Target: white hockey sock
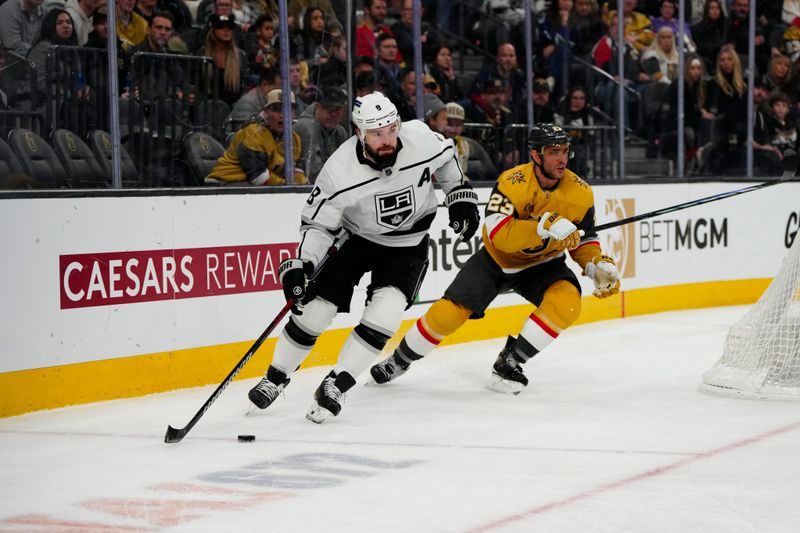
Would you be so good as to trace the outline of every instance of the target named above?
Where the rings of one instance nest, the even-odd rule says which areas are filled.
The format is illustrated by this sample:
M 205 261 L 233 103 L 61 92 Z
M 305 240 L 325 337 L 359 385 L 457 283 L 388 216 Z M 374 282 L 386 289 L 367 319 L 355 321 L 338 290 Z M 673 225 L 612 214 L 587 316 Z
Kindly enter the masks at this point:
M 330 324 L 337 311 L 335 305 L 321 298 L 316 298 L 304 307 L 303 314 L 298 316 L 292 316 L 277 339 L 272 365 L 289 376 L 294 372 L 310 352 L 318 337 Z
M 357 379 L 359 375 L 365 371 L 370 364 L 380 352 L 359 338 L 355 333 L 351 333 L 344 345 L 340 353 L 337 363 L 333 370 L 338 374 L 343 371 L 348 372 L 353 378 Z
M 288 338 L 285 329 L 279 336 L 277 340 L 273 357 L 272 366 L 280 370 L 290 377 L 293 373 L 308 355 L 313 347 L 304 347 L 294 343 Z

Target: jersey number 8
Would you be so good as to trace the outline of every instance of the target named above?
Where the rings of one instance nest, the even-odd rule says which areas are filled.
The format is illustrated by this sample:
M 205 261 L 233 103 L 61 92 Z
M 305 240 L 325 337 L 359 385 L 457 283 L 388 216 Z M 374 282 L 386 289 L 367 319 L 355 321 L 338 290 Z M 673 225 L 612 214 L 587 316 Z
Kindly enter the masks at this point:
M 321 193 L 321 189 L 317 186 L 312 191 L 306 201 L 307 205 L 312 205 L 316 196 L 317 196 Z

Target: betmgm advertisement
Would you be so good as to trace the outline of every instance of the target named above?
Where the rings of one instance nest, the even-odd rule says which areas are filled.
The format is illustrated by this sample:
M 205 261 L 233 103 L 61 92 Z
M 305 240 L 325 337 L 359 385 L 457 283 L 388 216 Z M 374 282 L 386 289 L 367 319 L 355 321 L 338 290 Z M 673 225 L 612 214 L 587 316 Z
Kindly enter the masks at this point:
M 2 243 L 8 257 L 26 261 L 5 261 L 0 269 L 0 282 L 7 300 L 2 309 L 3 323 L 15 325 L 2 336 L 8 358 L 0 363 L 0 372 L 240 342 L 254 337 L 285 303 L 277 275 L 277 264 L 293 254 L 299 237 L 299 214 L 308 194 L 265 195 L 4 200 L 0 221 L 15 231 L 5 232 Z M 599 234 L 604 253 L 614 257 L 622 276 L 622 299 L 627 291 L 734 280 L 766 279 L 774 276 L 800 226 L 800 184 L 788 183 L 612 228 Z M 735 189 L 730 183 L 594 186 L 597 225 L 615 221 Z M 432 301 L 439 299 L 464 263 L 482 246 L 481 231 L 467 241 L 457 241 L 448 225 L 447 209 L 441 206 L 430 231 L 429 267 L 415 305 L 406 311 L 406 320 L 420 316 Z M 355 292 L 351 313 L 337 316 L 331 328 L 350 328 L 358 322 L 370 277 L 366 275 Z M 522 304 L 523 300 L 514 294 L 499 296 L 492 307 Z M 587 296 L 594 288 L 569 258 Z M 483 208 L 492 188 L 477 188 Z M 19 224 L 19 220 L 40 220 L 37 225 Z M 710 299 L 705 305 L 721 305 Z
M 727 280 L 771 277 L 777 270 L 800 227 L 800 207 L 787 199 L 799 197 L 800 187 L 794 184 L 784 184 L 779 187 L 769 188 L 620 225 L 598 233 L 603 253 L 614 258 L 622 278 L 622 290 Z M 594 186 L 596 225 L 623 220 L 734 189 L 727 184 L 651 185 Z M 457 271 L 482 244 L 480 231 L 467 242 L 457 241 L 447 227 L 447 217 L 441 212 L 431 231 L 430 268 L 419 294 L 419 302 L 428 302 L 439 298 Z M 581 281 L 584 296 L 592 293 L 593 287 L 572 260 L 566 259 Z M 480 195 L 484 202 L 489 191 L 481 190 Z

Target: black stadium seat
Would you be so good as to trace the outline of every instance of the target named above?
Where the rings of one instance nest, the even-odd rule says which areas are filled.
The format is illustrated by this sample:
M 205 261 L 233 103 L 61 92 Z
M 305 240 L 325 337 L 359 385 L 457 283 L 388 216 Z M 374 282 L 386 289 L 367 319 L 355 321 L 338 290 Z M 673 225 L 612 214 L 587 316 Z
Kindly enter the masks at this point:
M 30 130 L 20 128 L 12 130 L 9 134 L 9 145 L 16 156 L 24 173 L 48 188 L 57 188 L 61 186 L 65 178 L 64 169 L 55 152 L 39 135 Z
M 224 148 L 216 139 L 202 132 L 193 132 L 186 136 L 184 143 L 187 163 L 197 183 L 202 184 L 205 178 L 215 166 L 218 160 L 224 153 Z
M 3 179 L 9 176 L 22 173 L 22 170 L 17 160 L 16 156 L 6 142 L 0 139 L 0 185 Z
M 36 182 L 24 173 L 18 161 L 16 156 L 6 142 L 0 139 L 0 189 L 8 189 L 29 188 L 41 186 L 38 182 Z
M 104 175 L 108 176 L 108 180 L 111 181 L 113 177 L 112 160 L 112 143 L 110 135 L 106 131 L 100 130 L 94 130 L 89 132 L 88 136 L 88 144 L 95 155 Z M 121 167 L 121 178 L 123 187 L 136 187 L 140 185 L 140 177 L 130 155 L 120 143 Z
M 52 135 L 52 146 L 58 157 L 66 173 L 67 179 L 74 187 L 85 187 L 106 188 L 111 184 L 111 175 L 104 173 L 97 160 L 96 156 L 85 142 L 73 132 L 65 129 L 56 129 Z

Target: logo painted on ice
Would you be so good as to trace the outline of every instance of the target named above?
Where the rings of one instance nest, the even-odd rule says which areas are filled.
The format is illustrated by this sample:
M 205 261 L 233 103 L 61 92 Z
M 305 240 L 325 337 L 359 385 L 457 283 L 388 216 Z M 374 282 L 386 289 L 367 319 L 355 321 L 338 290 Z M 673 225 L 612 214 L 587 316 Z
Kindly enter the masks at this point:
M 378 224 L 394 230 L 399 228 L 412 216 L 415 211 L 415 201 L 413 191 L 413 187 L 410 186 L 402 190 L 375 196 L 377 219 Z
M 222 471 L 204 474 L 199 477 L 205 481 L 220 483 L 249 484 L 261 487 L 269 487 L 279 489 L 318 489 L 340 485 L 353 478 L 366 478 L 378 475 L 383 472 L 409 468 L 423 463 L 419 460 L 385 461 L 359 455 L 335 453 L 300 453 L 244 466 L 236 470 Z

